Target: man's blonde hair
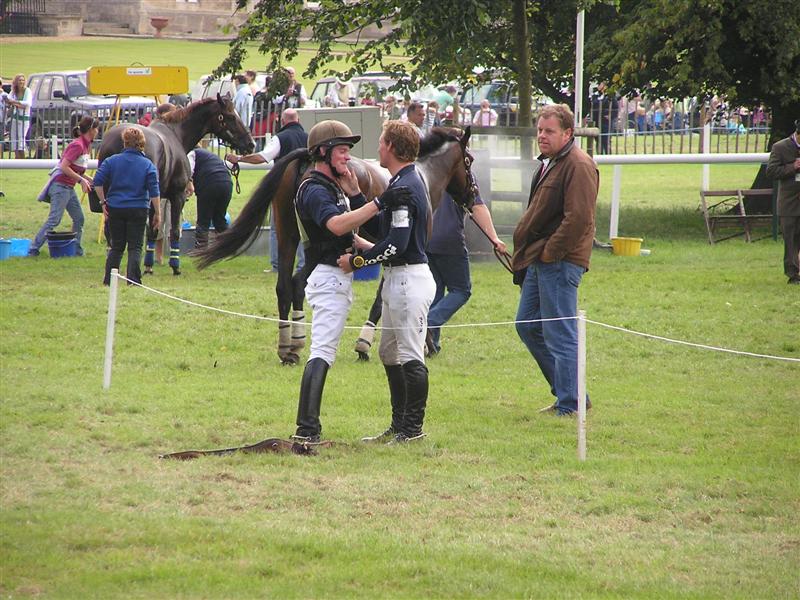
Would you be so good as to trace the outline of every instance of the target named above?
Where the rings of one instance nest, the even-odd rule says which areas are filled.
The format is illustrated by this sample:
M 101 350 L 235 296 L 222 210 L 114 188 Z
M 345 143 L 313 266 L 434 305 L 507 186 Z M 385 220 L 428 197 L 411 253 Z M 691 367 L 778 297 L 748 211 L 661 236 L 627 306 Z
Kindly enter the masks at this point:
M 393 153 L 397 159 L 403 162 L 413 162 L 417 159 L 420 144 L 419 135 L 414 125 L 409 122 L 395 120 L 391 120 L 384 123 L 383 128 L 383 135 L 385 143 L 391 144 Z
M 539 110 L 538 118 L 546 118 L 555 117 L 559 122 L 563 130 L 574 129 L 574 115 L 567 104 L 554 104 L 552 105 L 546 105 Z
M 134 148 L 140 151 L 144 151 L 145 145 L 145 138 L 142 131 L 133 127 L 129 127 L 124 130 L 122 134 L 123 142 L 125 148 Z

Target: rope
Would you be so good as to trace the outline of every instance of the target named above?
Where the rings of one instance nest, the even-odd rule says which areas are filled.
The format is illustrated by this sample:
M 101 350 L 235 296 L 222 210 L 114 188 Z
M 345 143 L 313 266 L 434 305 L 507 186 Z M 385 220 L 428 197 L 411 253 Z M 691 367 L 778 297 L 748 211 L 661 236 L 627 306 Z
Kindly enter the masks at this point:
M 759 358 L 800 363 L 800 358 L 796 358 L 755 353 L 696 343 L 641 332 L 588 319 L 584 319 L 585 322 L 618 331 L 671 343 L 709 350 Z M 228 315 L 283 324 L 293 324 L 307 326 L 312 324 L 304 322 L 300 323 L 294 322 L 290 319 L 285 320 L 278 318 L 255 315 L 213 307 L 178 297 L 133 281 L 121 274 L 116 274 L 118 278 L 152 293 L 192 306 Z M 524 320 L 502 321 L 445 325 L 439 327 L 448 329 L 505 326 L 511 325 L 581 319 L 577 316 Z M 361 331 L 362 326 L 345 326 L 344 329 Z M 377 330 L 395 330 L 408 328 L 387 328 L 380 325 Z
M 235 189 L 237 194 L 241 194 L 241 189 L 239 179 L 240 167 L 238 163 L 233 163 L 229 168 L 226 160 L 225 164 L 228 169 L 233 177 L 235 182 Z

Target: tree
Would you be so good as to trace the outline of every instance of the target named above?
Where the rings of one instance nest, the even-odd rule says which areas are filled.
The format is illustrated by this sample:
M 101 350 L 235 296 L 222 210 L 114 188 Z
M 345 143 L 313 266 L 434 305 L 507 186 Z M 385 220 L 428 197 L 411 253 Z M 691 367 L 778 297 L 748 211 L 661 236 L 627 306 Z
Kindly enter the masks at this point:
M 296 56 L 301 35 L 305 30 L 320 49 L 303 75 L 313 78 L 322 72 L 349 77 L 378 68 L 384 71 L 408 76 L 404 86 L 415 87 L 422 83 L 440 84 L 452 80 L 471 83 L 496 77 L 507 77 L 519 82 L 520 125 L 530 125 L 532 88 L 558 101 L 569 101 L 564 91 L 571 83 L 574 59 L 574 26 L 576 11 L 576 1 L 543 0 L 537 3 L 524 0 L 355 0 L 322 0 L 317 8 L 308 8 L 302 1 L 259 0 L 231 44 L 229 55 L 216 71 L 217 75 L 236 72 L 246 56 L 248 43 L 259 42 L 259 52 L 268 56 L 267 70 L 274 70 Z M 367 26 L 391 24 L 391 30 L 381 39 L 362 40 L 361 45 L 352 45 L 347 55 L 349 68 L 341 74 L 325 67 L 333 58 L 333 44 L 338 41 L 357 39 Z M 248 0 L 237 0 L 238 8 L 245 8 Z M 481 75 L 476 74 L 475 67 L 485 67 Z M 398 49 L 403 49 L 406 58 L 398 57 Z
M 592 77 L 609 81 L 617 90 L 626 91 L 634 88 L 647 89 L 655 96 L 682 97 L 725 94 L 730 101 L 750 105 L 764 102 L 773 112 L 771 143 L 786 136 L 793 130 L 793 121 L 800 117 L 800 14 L 796 0 L 620 0 L 618 12 L 599 6 L 594 18 L 605 12 L 602 23 L 598 23 L 587 39 L 587 55 L 594 57 L 587 69 Z

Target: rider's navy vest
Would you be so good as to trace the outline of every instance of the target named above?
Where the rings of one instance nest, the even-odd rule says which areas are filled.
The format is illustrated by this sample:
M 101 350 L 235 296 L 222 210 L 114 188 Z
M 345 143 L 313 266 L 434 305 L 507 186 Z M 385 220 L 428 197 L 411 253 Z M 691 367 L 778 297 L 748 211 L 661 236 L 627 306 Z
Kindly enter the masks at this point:
M 224 184 L 231 185 L 231 176 L 223 160 L 216 155 L 206 150 L 199 148 L 195 148 L 195 164 L 193 176 L 194 187 L 201 190 L 214 185 Z

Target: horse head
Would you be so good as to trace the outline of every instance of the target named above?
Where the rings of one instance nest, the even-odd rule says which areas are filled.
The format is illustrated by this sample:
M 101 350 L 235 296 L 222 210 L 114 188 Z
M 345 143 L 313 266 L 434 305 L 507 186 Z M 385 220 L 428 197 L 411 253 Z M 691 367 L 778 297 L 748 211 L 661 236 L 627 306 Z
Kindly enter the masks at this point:
M 468 147 L 468 143 L 471 133 L 471 129 L 468 125 L 463 133 L 458 137 L 458 157 L 454 164 L 446 190 L 457 204 L 466 210 L 471 211 L 479 194 L 479 189 L 474 175 L 471 168 L 474 158 Z
M 248 126 L 242 122 L 235 110 L 233 103 L 228 96 L 224 97 L 217 94 L 216 110 L 210 121 L 210 129 L 216 136 L 239 152 L 249 154 L 254 151 L 255 145 Z

